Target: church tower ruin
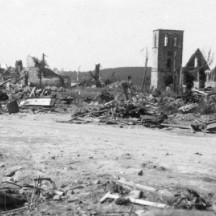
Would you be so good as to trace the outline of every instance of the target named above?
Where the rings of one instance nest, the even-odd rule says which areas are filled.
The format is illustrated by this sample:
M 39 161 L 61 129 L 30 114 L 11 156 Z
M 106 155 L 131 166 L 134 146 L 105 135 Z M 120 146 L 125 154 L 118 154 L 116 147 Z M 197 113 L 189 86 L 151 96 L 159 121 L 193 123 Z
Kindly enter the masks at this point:
M 180 72 L 182 64 L 183 41 L 183 31 L 179 30 L 167 30 L 159 29 L 153 31 L 153 48 L 152 53 L 153 53 L 151 77 L 151 87 L 157 88 L 159 90 L 165 89 L 167 86 L 173 84 L 174 91 L 180 83 Z

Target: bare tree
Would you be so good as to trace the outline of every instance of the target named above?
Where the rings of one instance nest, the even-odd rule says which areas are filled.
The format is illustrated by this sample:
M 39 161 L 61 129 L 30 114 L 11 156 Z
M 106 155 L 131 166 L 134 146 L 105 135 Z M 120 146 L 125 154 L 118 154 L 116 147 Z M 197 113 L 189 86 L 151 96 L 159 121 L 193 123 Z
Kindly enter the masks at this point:
M 206 69 L 207 67 L 210 68 L 214 62 L 215 54 L 215 53 L 211 48 L 207 50 L 202 50 L 203 55 L 206 61 L 206 64 L 208 65 L 202 65 L 202 66 L 198 68 L 199 72 L 199 85 L 200 83 L 199 87 L 202 88 L 206 87 L 205 86 L 205 82 L 207 81 L 214 80 L 215 74 L 214 76 L 215 72 L 215 69 L 214 69 L 210 71 L 208 72 L 210 73 L 206 73 Z
M 38 76 L 40 80 L 40 87 L 42 84 L 42 74 L 44 73 L 44 69 L 47 65 L 48 66 L 47 62 L 44 57 L 44 53 L 43 56 L 43 57 L 40 61 L 38 58 L 34 57 L 33 58 L 35 65 L 35 66 L 39 68 Z
M 203 51 L 203 53 L 209 67 L 213 64 L 215 55 L 215 53 L 216 52 L 212 51 L 211 47 L 208 51 Z
M 95 80 L 96 86 L 97 87 L 101 87 L 100 78 L 100 64 L 96 64 L 95 68 L 95 72 L 94 75 L 91 71 L 90 73 L 91 77 Z

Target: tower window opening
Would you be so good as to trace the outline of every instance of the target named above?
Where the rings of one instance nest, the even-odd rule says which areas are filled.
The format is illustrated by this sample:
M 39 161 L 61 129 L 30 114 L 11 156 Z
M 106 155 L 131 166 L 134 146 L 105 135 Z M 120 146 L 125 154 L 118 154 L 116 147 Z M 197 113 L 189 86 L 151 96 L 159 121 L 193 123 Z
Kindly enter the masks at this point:
M 154 38 L 154 47 L 157 47 L 157 35 L 155 33 Z
M 168 45 L 168 35 L 167 33 L 164 37 L 164 47 L 167 47 Z
M 177 47 L 177 43 L 178 39 L 177 35 L 174 35 L 173 40 L 173 46 L 176 47 Z
M 199 58 L 195 57 L 194 62 L 194 67 L 198 67 L 198 59 Z

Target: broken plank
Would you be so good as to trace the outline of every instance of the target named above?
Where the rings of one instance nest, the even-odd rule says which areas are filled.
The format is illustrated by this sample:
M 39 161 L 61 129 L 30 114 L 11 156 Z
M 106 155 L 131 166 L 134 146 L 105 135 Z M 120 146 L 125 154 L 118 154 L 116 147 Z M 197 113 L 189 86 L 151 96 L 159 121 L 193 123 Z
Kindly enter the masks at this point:
M 141 205 L 154 207 L 161 208 L 168 208 L 169 206 L 165 204 L 161 203 L 153 202 L 145 200 L 139 199 L 129 198 L 130 202 L 136 204 Z
M 121 179 L 117 181 L 116 182 L 124 186 L 130 187 L 135 189 L 140 190 L 144 192 L 148 191 L 149 192 L 156 194 L 160 197 L 172 198 L 173 197 L 173 193 L 166 190 L 155 189 L 155 188 L 149 186 L 138 184 L 137 184 L 133 182 L 132 181 L 128 182 L 123 179 Z
M 207 93 L 206 92 L 195 89 L 194 88 L 193 92 L 196 92 L 201 94 L 205 96 L 207 96 L 209 94 Z
M 154 207 L 161 208 L 168 208 L 169 206 L 165 204 L 161 203 L 153 202 L 141 199 L 137 199 L 130 197 L 126 198 L 129 199 L 130 202 L 136 204 L 141 205 Z M 102 203 L 106 201 L 106 199 L 113 199 L 115 200 L 121 197 L 119 194 L 111 194 L 109 191 L 107 194 L 104 195 L 106 196 L 102 197 L 101 201 L 100 199 L 100 203 Z
M 145 121 L 147 120 L 156 121 L 158 120 L 157 116 L 149 115 L 140 115 L 140 118 Z
M 30 99 L 35 93 L 36 87 L 33 87 L 33 88 L 29 96 Z
M 135 188 L 139 190 L 153 192 L 157 192 L 157 191 L 156 189 L 151 187 L 138 184 L 136 184 L 132 182 L 126 182 L 126 181 L 122 179 L 123 180 L 119 180 L 116 182 L 124 185 L 129 186 L 133 188 Z
M 168 127 L 173 127 L 185 129 L 191 129 L 191 126 L 187 125 L 171 124 L 163 123 L 162 122 L 161 126 Z
M 210 120 L 207 122 L 205 123 L 208 125 L 215 123 L 216 123 L 216 122 L 215 118 L 214 120 Z
M 11 81 L 11 79 L 9 79 L 5 81 L 1 83 L 0 82 L 0 86 L 2 86 L 7 83 Z
M 212 124 L 208 124 L 206 128 L 207 130 L 211 130 L 215 129 L 216 131 L 216 123 L 210 123 Z

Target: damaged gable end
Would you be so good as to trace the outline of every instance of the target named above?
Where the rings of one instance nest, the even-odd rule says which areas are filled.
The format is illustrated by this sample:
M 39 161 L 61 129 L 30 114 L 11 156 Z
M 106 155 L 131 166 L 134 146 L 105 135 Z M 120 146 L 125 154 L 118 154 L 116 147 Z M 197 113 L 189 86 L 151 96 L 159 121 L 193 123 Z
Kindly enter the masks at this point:
M 188 73 L 194 77 L 194 87 L 199 88 L 203 88 L 205 87 L 206 77 L 206 72 L 210 70 L 209 66 L 200 49 L 197 49 L 191 57 L 185 66 L 183 70 L 184 80 L 184 84 L 188 83 L 187 82 L 187 73 Z

